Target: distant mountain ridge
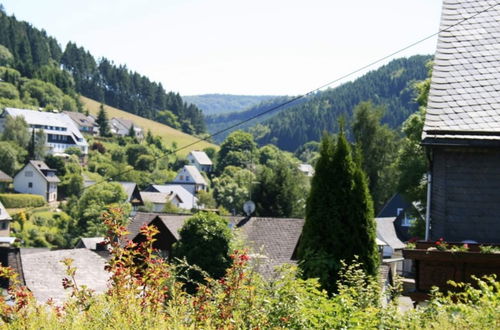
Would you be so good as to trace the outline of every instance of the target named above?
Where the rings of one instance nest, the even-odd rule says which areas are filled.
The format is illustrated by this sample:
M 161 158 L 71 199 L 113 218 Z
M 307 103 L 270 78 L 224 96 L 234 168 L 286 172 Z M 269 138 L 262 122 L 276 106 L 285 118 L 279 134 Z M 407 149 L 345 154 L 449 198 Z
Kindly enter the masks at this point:
M 265 95 L 244 95 L 222 94 L 205 94 L 201 95 L 181 96 L 186 102 L 195 104 L 199 108 L 202 110 L 205 116 L 210 115 L 217 115 L 227 113 L 243 111 L 263 101 L 274 98 L 277 96 Z
M 331 132 L 338 132 L 338 120 L 342 115 L 348 128 L 355 106 L 363 101 L 371 101 L 376 105 L 382 105 L 386 107 L 386 111 L 382 121 L 394 129 L 400 126 L 408 116 L 417 110 L 418 106 L 414 101 L 414 95 L 413 82 L 425 79 L 428 73 L 427 63 L 433 58 L 429 55 L 417 55 L 407 58 L 395 59 L 389 63 L 362 76 L 351 82 L 320 92 L 279 109 L 233 130 L 240 129 L 258 129 L 256 140 L 261 145 L 272 143 L 284 150 L 293 151 L 305 143 L 312 141 L 319 141 L 324 131 Z M 212 132 L 229 126 L 285 102 L 288 99 L 279 97 L 264 102 L 243 112 L 233 113 L 217 116 L 210 116 L 206 118 L 207 128 Z M 220 142 L 220 137 L 215 139 Z M 226 132 L 223 137 L 230 133 Z

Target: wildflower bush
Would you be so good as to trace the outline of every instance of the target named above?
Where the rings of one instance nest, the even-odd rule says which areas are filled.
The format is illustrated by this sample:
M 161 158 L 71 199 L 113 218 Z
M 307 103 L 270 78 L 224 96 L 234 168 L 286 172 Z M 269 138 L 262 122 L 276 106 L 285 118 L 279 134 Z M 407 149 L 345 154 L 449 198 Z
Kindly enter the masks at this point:
M 320 288 L 317 279 L 302 279 L 296 275 L 296 267 L 289 265 L 281 267 L 272 279 L 264 279 L 253 271 L 251 258 L 247 250 L 239 249 L 231 254 L 232 263 L 220 279 L 207 278 L 192 295 L 183 290 L 183 283 L 176 279 L 176 268 L 160 257 L 153 248 L 155 228 L 146 226 L 140 229 L 146 240 L 139 244 L 124 241 L 125 229 L 120 211 L 112 208 L 103 218 L 109 229 L 107 243 L 111 245 L 112 256 L 107 266 L 111 276 L 109 290 L 103 294 L 97 294 L 75 282 L 75 273 L 79 271 L 73 267 L 70 259 L 63 260 L 69 274 L 62 284 L 68 289 L 69 297 L 61 306 L 51 301 L 44 304 L 36 303 L 31 293 L 16 281 L 16 274 L 8 267 L 0 267 L 0 275 L 11 280 L 12 285 L 6 295 L 0 295 L 0 327 L 16 329 L 217 329 L 315 329 L 354 329 L 435 329 L 492 329 L 500 327 L 500 284 L 493 278 L 477 279 L 477 286 L 453 284 L 462 288 L 461 293 L 446 294 L 435 291 L 432 299 L 427 306 L 403 313 L 399 312 L 395 303 L 382 308 L 378 280 L 365 274 L 360 264 L 355 261 L 349 265 L 343 264 L 338 285 L 338 292 L 330 297 Z

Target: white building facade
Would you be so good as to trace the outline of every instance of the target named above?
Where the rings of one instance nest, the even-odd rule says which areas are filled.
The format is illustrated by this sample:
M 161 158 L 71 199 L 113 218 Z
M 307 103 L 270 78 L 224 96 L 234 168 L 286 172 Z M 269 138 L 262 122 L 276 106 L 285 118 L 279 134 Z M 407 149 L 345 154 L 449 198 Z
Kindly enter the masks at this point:
M 48 152 L 52 154 L 63 153 L 70 147 L 77 147 L 85 156 L 88 152 L 88 143 L 80 132 L 78 127 L 74 122 L 67 114 L 61 113 L 48 112 L 22 109 L 9 108 L 5 108 L 0 117 L 0 132 L 3 132 L 6 118 L 9 115 L 13 117 L 22 116 L 26 121 L 29 127 L 30 131 L 35 130 L 43 130 L 46 135 L 46 144 L 48 148 Z
M 43 196 L 48 203 L 53 202 L 57 200 L 57 186 L 60 181 L 56 175 L 56 170 L 49 168 L 43 161 L 33 161 L 33 160 L 28 163 L 18 172 L 14 178 L 14 190 L 19 193 L 33 194 Z

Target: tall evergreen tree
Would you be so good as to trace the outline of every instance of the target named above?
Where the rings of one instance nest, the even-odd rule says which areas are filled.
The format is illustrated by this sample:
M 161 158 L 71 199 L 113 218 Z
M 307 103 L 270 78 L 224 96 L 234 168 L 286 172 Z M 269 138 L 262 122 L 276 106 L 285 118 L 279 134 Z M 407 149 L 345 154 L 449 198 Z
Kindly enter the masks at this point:
M 128 136 L 131 137 L 135 137 L 136 135 L 135 128 L 133 124 L 132 124 L 129 129 Z
M 316 167 L 306 207 L 306 218 L 298 251 L 301 268 L 305 277 L 318 277 L 323 288 L 332 293 L 337 290 L 338 273 L 341 267 L 341 259 L 348 263 L 357 256 L 368 274 L 375 275 L 377 271 L 379 260 L 375 239 L 376 235 L 375 223 L 373 217 L 373 204 L 368 189 L 365 175 L 353 158 L 350 146 L 342 129 L 335 143 L 332 136 L 325 135 L 322 140 L 320 154 Z
M 96 121 L 99 127 L 99 135 L 104 137 L 106 136 L 110 136 L 110 131 L 109 124 L 106 111 L 103 105 L 101 103 L 100 108 Z

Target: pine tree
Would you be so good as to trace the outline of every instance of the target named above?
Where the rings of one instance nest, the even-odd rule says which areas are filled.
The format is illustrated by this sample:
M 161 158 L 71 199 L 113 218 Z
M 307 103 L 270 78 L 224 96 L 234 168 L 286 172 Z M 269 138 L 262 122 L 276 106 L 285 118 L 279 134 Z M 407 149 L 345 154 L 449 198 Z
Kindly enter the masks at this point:
M 109 124 L 106 111 L 104 108 L 103 103 L 102 105 L 101 103 L 99 112 L 96 121 L 99 127 L 99 135 L 104 137 L 109 136 L 110 136 L 110 131 Z
M 131 137 L 135 137 L 136 135 L 135 128 L 133 124 L 132 124 L 129 129 L 128 136 Z
M 341 259 L 349 264 L 357 255 L 368 275 L 376 275 L 379 259 L 375 240 L 376 232 L 373 216 L 373 204 L 368 189 L 365 175 L 355 161 L 342 129 L 335 143 L 332 136 L 325 135 L 322 140 L 320 154 L 315 170 L 315 175 L 312 181 L 311 191 L 307 201 L 305 222 L 298 251 L 300 266 L 305 278 L 318 277 L 323 288 L 332 294 L 337 288 L 338 273 L 341 267 Z

